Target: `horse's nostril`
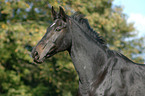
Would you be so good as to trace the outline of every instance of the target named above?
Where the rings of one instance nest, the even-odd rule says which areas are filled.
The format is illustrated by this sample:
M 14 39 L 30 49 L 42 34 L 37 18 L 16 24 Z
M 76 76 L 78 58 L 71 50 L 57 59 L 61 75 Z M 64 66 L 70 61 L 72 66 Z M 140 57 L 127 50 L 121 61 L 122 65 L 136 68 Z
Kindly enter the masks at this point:
M 39 59 L 39 55 L 35 55 L 35 60 L 38 60 Z
M 38 52 L 36 50 L 34 53 L 34 56 L 37 56 L 38 54 Z
M 39 56 L 37 51 L 35 51 L 34 54 L 34 59 L 37 60 L 39 59 Z

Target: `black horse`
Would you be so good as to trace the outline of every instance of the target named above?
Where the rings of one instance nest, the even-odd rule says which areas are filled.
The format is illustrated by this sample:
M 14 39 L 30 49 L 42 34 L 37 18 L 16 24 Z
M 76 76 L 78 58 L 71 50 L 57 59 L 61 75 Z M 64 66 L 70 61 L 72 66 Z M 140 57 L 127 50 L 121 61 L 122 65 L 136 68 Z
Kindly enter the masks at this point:
M 67 50 L 69 53 L 71 57 L 76 70 L 79 76 L 79 90 L 77 95 L 80 96 L 145 96 L 145 68 L 144 64 L 139 64 L 135 63 L 120 53 L 115 51 L 110 50 L 106 45 L 104 40 L 97 33 L 91 29 L 87 20 L 88 19 L 84 19 L 82 15 L 76 14 L 69 16 L 65 14 L 64 10 L 60 6 L 60 10 L 59 13 L 55 12 L 55 11 L 52 6 L 52 15 L 54 20 L 53 24 L 49 27 L 48 28 L 46 33 L 43 38 L 42 38 L 34 49 L 33 48 L 32 54 L 34 61 L 39 63 L 43 62 L 45 58 L 48 58 L 61 51 L 63 51 Z

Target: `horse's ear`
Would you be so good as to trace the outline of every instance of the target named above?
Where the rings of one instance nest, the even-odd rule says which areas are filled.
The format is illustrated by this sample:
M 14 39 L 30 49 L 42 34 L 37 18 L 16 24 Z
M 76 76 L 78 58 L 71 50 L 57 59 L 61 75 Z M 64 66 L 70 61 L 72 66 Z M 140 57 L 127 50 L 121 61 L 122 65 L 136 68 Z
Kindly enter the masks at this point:
M 55 15 L 57 15 L 56 10 L 55 12 L 53 5 L 51 9 L 53 20 L 55 20 L 57 16 Z
M 67 16 L 64 11 L 62 7 L 60 6 L 59 5 L 60 11 L 59 9 L 59 14 L 60 18 L 62 18 L 65 22 L 67 18 Z

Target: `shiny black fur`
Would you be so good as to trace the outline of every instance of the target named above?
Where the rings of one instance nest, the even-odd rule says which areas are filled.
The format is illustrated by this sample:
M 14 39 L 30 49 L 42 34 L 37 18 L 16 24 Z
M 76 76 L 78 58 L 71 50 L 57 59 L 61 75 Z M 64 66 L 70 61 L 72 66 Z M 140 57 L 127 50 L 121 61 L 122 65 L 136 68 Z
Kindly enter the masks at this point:
M 54 20 L 57 24 L 53 27 L 48 29 L 46 34 L 33 50 L 32 55 L 35 61 L 39 62 L 39 55 L 41 55 L 41 51 L 39 49 L 42 45 L 45 50 L 44 44 L 45 45 L 46 40 L 51 41 L 48 39 L 53 39 L 50 34 L 55 34 L 56 31 L 54 29 L 58 28 L 58 26 L 60 27 L 59 23 L 62 22 L 62 24 L 66 24 L 66 26 L 59 32 L 62 32 L 59 41 L 55 41 L 59 43 L 51 43 L 56 45 L 57 47 L 52 51 L 56 54 L 58 52 L 66 50 L 68 51 L 71 57 L 76 70 L 79 76 L 79 90 L 77 96 L 145 96 L 145 65 L 143 64 L 139 64 L 135 63 L 120 53 L 109 49 L 106 45 L 105 41 L 102 38 L 102 37 L 90 28 L 88 21 L 81 15 L 77 14 L 75 14 L 71 17 L 66 15 L 61 7 L 60 8 L 60 12 L 59 14 L 55 12 L 53 8 L 52 7 L 52 12 Z M 51 53 L 52 54 L 49 49 L 47 53 L 50 57 L 49 53 Z

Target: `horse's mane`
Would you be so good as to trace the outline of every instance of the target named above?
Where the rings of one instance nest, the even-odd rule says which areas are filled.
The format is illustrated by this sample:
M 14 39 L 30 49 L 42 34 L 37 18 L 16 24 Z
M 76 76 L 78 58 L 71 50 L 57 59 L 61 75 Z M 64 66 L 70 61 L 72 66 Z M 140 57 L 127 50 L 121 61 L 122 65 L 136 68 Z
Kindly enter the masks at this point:
M 88 20 L 84 18 L 84 15 L 80 14 L 78 12 L 74 13 L 71 17 L 72 18 L 80 24 L 81 27 L 82 25 L 82 27 L 85 31 L 88 36 L 89 34 L 89 36 L 94 38 L 94 40 L 98 42 L 102 45 L 106 46 L 106 43 L 102 36 L 101 36 L 90 27 Z
M 101 36 L 90 27 L 88 20 L 83 17 L 85 16 L 77 12 L 75 13 L 70 17 L 73 19 L 79 23 L 77 24 L 81 24 L 80 25 L 85 31 L 84 32 L 89 36 L 93 38 L 94 41 L 95 39 L 95 41 L 100 43 L 103 49 L 105 49 L 107 53 L 115 55 L 117 55 L 122 58 L 123 58 L 128 61 L 131 61 L 133 64 L 134 62 L 129 59 L 125 56 L 119 52 L 112 50 L 111 50 L 107 47 L 106 42 L 103 38 L 102 36 Z

